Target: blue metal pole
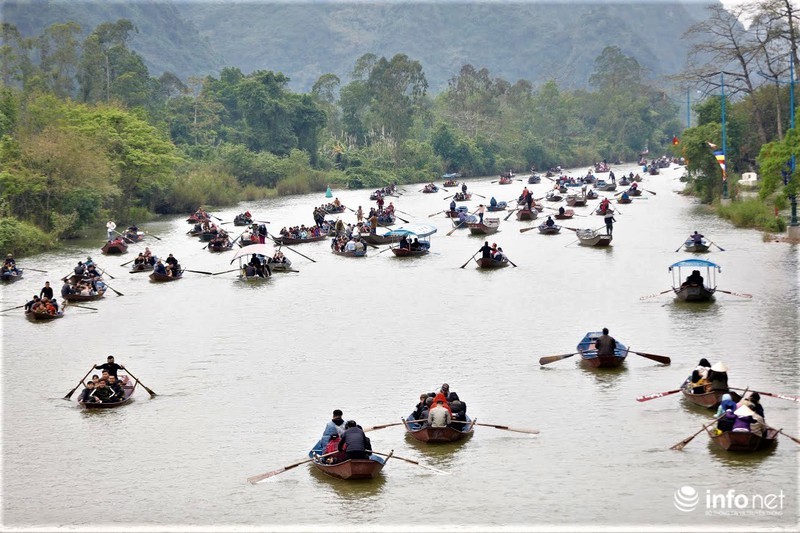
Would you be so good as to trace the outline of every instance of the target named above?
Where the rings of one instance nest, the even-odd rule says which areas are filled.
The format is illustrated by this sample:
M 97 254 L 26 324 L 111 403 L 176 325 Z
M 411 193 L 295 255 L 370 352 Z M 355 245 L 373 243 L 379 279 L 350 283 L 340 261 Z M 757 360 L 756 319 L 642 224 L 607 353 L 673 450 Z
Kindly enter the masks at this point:
M 726 138 L 726 123 L 725 100 L 724 73 L 721 73 L 721 111 L 722 133 L 722 149 L 726 170 L 723 171 L 722 198 L 724 199 L 728 199 L 727 168 L 728 164 Z

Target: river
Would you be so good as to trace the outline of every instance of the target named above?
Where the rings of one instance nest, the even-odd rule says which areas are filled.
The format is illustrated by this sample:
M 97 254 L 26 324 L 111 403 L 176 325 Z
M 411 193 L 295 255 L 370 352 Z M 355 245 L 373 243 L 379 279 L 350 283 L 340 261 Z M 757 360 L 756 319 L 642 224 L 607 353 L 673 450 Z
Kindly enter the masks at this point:
M 430 256 L 406 260 L 372 249 L 364 260 L 333 256 L 327 241 L 291 247 L 317 262 L 286 252 L 299 272 L 280 274 L 261 284 L 241 283 L 233 273 L 211 276 L 189 273 L 179 283 L 155 284 L 121 266 L 147 245 L 158 255 L 174 254 L 187 269 L 214 272 L 228 270 L 231 254 L 210 254 L 197 239 L 188 237 L 185 217 L 168 217 L 142 226 L 162 239 L 131 246 L 125 256 L 102 256 L 103 228 L 90 240 L 72 242 L 62 250 L 19 260 L 21 265 L 50 272 L 26 272 L 24 280 L 2 288 L 3 308 L 21 304 L 50 280 L 58 292 L 59 278 L 89 254 L 115 278 L 106 280 L 119 292 L 87 305 L 99 311 L 71 308 L 63 320 L 31 324 L 19 310 L 3 314 L 2 520 L 5 528 L 87 528 L 322 529 L 485 529 L 716 528 L 742 530 L 798 527 L 798 445 L 782 436 L 773 452 L 739 456 L 719 450 L 701 433 L 680 452 L 669 447 L 699 430 L 712 414 L 687 404 L 676 394 L 640 404 L 636 396 L 676 389 L 702 357 L 727 364 L 731 385 L 776 393 L 798 394 L 798 246 L 763 241 L 760 232 L 735 228 L 679 192 L 682 169 L 674 167 L 640 183 L 655 194 L 620 207 L 611 248 L 579 247 L 571 230 L 552 237 L 518 230 L 540 222 L 503 221 L 489 241 L 498 243 L 517 266 L 489 272 L 461 266 L 483 242 L 461 230 L 449 235 L 450 219 L 430 215 L 447 207 L 446 193 L 420 194 L 418 184 L 393 201 L 403 218 L 436 224 Z M 458 393 L 478 422 L 541 430 L 536 436 L 479 426 L 467 442 L 435 447 L 414 443 L 399 425 L 369 433 L 374 447 L 448 472 L 444 476 L 393 458 L 376 480 L 359 483 L 330 479 L 305 464 L 253 486 L 245 478 L 303 460 L 336 407 L 363 426 L 397 422 L 412 411 L 420 393 L 436 389 L 445 381 Z M 696 229 L 724 248 L 703 256 L 722 265 L 718 288 L 753 295 L 752 300 L 721 293 L 713 304 L 678 304 L 668 295 L 639 300 L 672 286 L 667 266 L 691 255 L 673 251 Z M 112 354 L 158 395 L 152 399 L 140 387 L 130 405 L 102 412 L 88 412 L 62 398 L 90 368 Z M 633 349 L 672 357 L 671 367 L 631 354 L 618 372 L 583 369 L 575 356 L 540 368 L 540 356 L 571 353 L 585 332 L 604 328 Z M 311 223 L 311 209 L 327 201 L 320 193 L 260 201 L 212 213 L 226 221 L 247 208 L 276 234 L 282 226 Z M 798 437 L 798 403 L 762 396 L 768 423 Z M 506 201 L 519 195 L 524 183 L 501 186 L 490 177 L 467 180 L 472 191 Z M 694 511 L 678 511 L 673 500 L 681 487 L 691 487 L 700 498 Z M 348 207 L 369 206 L 369 190 L 333 192 Z M 592 215 L 565 223 L 572 227 L 602 227 L 602 217 Z M 529 186 L 539 198 L 553 183 Z M 639 170 L 633 165 L 622 165 L 615 174 Z

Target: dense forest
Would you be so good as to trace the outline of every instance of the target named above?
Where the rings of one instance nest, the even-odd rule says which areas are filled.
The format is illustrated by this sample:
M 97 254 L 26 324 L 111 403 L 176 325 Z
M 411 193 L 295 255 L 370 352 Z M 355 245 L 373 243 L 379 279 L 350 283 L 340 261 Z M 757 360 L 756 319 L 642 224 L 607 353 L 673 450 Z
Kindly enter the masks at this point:
M 708 203 L 720 196 L 719 168 L 707 143 L 721 144 L 720 64 L 702 62 L 711 55 L 734 72 L 726 92 L 728 169 L 734 183 L 736 173 L 759 165 L 764 178 L 761 195 L 780 207 L 796 187 L 797 178 L 783 169 L 797 141 L 793 131 L 788 134 L 788 90 L 785 83 L 790 54 L 775 52 L 783 47 L 796 59 L 793 28 L 794 14 L 783 9 L 791 4 L 772 1 L 757 5 L 754 28 L 770 27 L 762 54 L 741 46 L 762 34 L 742 29 L 736 14 L 712 6 L 709 18 L 690 27 L 687 34 L 693 40 L 689 65 L 678 78 L 654 81 L 634 55 L 626 55 L 618 46 L 607 46 L 593 59 L 588 89 L 565 89 L 555 79 L 509 80 L 467 63 L 451 74 L 445 89 L 433 94 L 421 61 L 402 52 L 388 57 L 364 52 L 351 66 L 346 80 L 333 73 L 319 75 L 308 92 L 291 91 L 288 77 L 279 71 L 223 67 L 218 74 L 182 77 L 167 71 L 153 77 L 140 54 L 129 46 L 138 28 L 127 18 L 100 24 L 88 31 L 75 22 L 54 23 L 35 36 L 26 36 L 10 23 L 3 23 L 0 74 L 0 238 L 3 248 L 20 254 L 38 250 L 111 216 L 122 222 L 142 222 L 152 213 L 183 213 L 202 205 L 228 205 L 243 199 L 322 190 L 329 184 L 340 187 L 377 187 L 393 182 L 429 181 L 448 171 L 481 176 L 504 170 L 586 165 L 601 160 L 635 160 L 644 147 L 657 154 L 669 149 L 686 157 L 695 177 L 690 187 Z M 676 85 L 703 91 L 704 96 L 693 104 L 697 125 L 681 133 L 680 102 L 670 95 Z M 746 215 L 762 226 L 780 224 L 766 214 L 763 202 Z M 774 79 L 752 83 L 758 60 Z M 727 41 L 719 37 L 716 24 L 732 32 Z

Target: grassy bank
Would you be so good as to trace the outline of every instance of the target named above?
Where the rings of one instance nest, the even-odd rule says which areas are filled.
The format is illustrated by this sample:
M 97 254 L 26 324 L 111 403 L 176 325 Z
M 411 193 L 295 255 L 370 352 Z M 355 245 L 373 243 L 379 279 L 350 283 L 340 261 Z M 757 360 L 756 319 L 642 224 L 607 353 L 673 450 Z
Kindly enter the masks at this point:
M 714 207 L 717 214 L 721 217 L 730 221 L 737 227 L 753 228 L 773 233 L 781 233 L 785 231 L 787 226 L 785 218 L 776 214 L 774 205 L 769 205 L 766 201 L 759 198 L 745 198 L 747 199 L 736 200 L 727 205 L 716 204 Z

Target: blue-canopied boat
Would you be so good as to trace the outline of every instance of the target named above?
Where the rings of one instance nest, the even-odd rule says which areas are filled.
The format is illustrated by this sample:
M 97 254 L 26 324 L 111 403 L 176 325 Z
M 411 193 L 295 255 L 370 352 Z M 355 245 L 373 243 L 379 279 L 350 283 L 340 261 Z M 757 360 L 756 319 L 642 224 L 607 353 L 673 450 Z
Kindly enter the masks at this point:
M 715 276 L 717 272 L 721 272 L 721 266 L 709 261 L 698 259 L 688 259 L 673 263 L 667 270 L 672 273 L 672 288 L 678 300 L 688 302 L 705 302 L 713 300 L 716 289 L 716 283 Z M 684 279 L 681 269 L 692 269 L 692 273 Z M 706 277 L 704 278 L 701 273 L 702 268 L 706 270 Z
M 596 339 L 602 335 L 602 332 L 588 332 L 581 341 L 577 344 L 577 352 L 581 355 L 583 362 L 594 368 L 613 368 L 621 366 L 628 354 L 629 348 L 617 340 L 614 355 L 604 356 L 598 355 L 595 345 Z
M 394 229 L 386 233 L 384 236 L 393 238 L 395 245 L 389 245 L 393 254 L 398 257 L 408 257 L 425 255 L 429 253 L 430 249 L 430 235 L 437 232 L 437 228 L 429 224 L 409 224 Z M 400 242 L 405 236 L 409 245 L 401 247 Z M 413 243 L 410 239 L 414 239 Z

